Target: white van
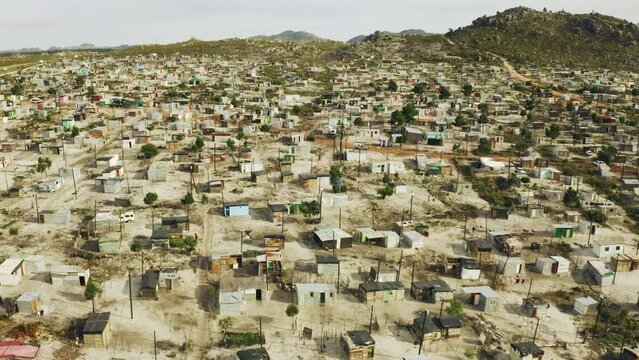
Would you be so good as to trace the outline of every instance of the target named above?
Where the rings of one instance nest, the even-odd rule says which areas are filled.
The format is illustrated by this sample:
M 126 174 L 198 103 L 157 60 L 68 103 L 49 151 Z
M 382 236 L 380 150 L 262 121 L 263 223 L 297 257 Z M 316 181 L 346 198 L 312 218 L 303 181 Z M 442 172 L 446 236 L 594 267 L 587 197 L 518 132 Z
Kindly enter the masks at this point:
M 130 223 L 134 221 L 135 221 L 135 216 L 133 212 L 131 211 L 127 212 L 126 212 L 120 215 L 120 222 Z

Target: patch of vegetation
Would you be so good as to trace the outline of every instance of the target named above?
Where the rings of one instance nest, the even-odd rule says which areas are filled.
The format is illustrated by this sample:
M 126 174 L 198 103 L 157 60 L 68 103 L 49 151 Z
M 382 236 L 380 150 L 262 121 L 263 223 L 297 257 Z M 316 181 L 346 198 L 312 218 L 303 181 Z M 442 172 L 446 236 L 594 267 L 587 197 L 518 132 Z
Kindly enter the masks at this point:
M 189 235 L 182 238 L 175 238 L 169 239 L 169 246 L 173 248 L 178 248 L 176 249 L 191 251 L 195 249 L 197 245 L 197 241 L 194 236 Z
M 141 152 L 143 156 L 147 159 L 151 159 L 159 154 L 159 149 L 153 144 L 146 144 L 141 147 Z
M 236 332 L 227 332 L 225 334 L 224 341 L 227 347 L 239 347 L 250 346 L 260 344 L 260 336 L 259 332 L 246 332 L 242 333 Z
M 158 196 L 157 193 L 152 192 L 148 192 L 145 196 L 143 200 L 146 205 L 151 205 L 157 201 L 158 200 Z
M 389 196 L 391 196 L 394 192 L 393 187 L 389 184 L 386 185 L 386 186 L 377 190 L 377 194 L 381 196 L 382 199 L 384 199 Z
M 596 222 L 601 224 L 605 224 L 608 218 L 606 214 L 602 211 L 599 209 L 595 209 L 591 210 L 588 210 L 585 214 L 585 216 L 587 220 Z
M 491 178 L 474 178 L 472 182 L 473 188 L 478 194 L 483 199 L 489 203 L 501 206 L 512 207 L 514 204 L 513 200 L 509 197 L 507 195 L 512 186 L 516 184 L 516 177 L 513 176 L 509 179 L 503 177 Z
M 143 245 L 141 241 L 137 239 L 136 239 L 131 242 L 130 249 L 133 252 L 138 252 L 142 250 L 143 249 Z
M 459 316 L 463 314 L 464 312 L 464 307 L 462 303 L 460 301 L 456 300 L 452 300 L 449 305 L 445 310 L 448 315 L 455 316 Z

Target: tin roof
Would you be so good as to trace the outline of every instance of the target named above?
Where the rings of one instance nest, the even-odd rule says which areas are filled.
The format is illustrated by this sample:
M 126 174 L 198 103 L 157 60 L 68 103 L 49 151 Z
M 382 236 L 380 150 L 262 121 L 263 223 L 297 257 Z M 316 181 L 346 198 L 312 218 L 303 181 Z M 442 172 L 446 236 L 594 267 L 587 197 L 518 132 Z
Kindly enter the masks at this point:
M 110 312 L 106 312 L 102 313 L 98 313 L 90 314 L 87 320 L 83 329 L 83 334 L 102 334 L 107 326 L 110 318 Z

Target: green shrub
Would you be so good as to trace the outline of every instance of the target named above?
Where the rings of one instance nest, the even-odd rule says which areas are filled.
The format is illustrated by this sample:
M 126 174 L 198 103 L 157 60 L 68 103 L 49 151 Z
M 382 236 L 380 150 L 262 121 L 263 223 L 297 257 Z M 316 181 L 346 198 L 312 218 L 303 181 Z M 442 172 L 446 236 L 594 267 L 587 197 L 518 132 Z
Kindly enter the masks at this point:
M 260 334 L 256 332 L 238 333 L 230 332 L 225 333 L 225 342 L 227 347 L 242 347 L 255 345 L 260 343 Z

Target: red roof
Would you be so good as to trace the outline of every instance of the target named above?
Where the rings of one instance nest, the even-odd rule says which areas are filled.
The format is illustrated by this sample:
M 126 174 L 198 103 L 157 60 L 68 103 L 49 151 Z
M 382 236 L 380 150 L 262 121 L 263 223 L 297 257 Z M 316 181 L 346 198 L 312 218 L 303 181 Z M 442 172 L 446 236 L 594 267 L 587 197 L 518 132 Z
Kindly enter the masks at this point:
M 18 340 L 12 341 L 0 341 L 0 358 L 7 358 L 30 359 L 35 359 L 40 347 L 26 344 L 22 341 Z

